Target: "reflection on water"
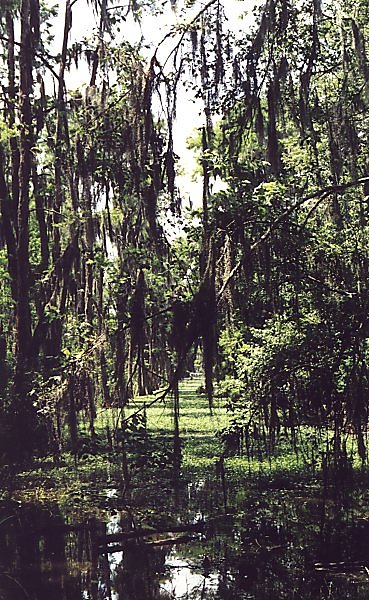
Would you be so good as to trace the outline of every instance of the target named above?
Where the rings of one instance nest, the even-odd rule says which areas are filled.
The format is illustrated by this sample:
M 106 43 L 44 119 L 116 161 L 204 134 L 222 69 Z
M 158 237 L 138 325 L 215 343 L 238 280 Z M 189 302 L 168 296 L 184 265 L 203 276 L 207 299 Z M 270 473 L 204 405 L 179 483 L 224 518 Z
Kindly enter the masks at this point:
M 181 598 L 185 597 L 197 598 L 196 593 L 201 594 L 197 597 L 203 598 L 206 593 L 211 592 L 216 592 L 219 586 L 219 575 L 216 573 L 199 573 L 186 561 L 180 558 L 177 551 L 173 550 L 169 554 L 166 560 L 165 565 L 170 572 L 170 576 L 165 579 L 161 585 L 162 589 L 169 593 L 171 598 Z
M 114 511 L 106 524 L 93 518 L 84 523 L 68 525 L 54 506 L 47 509 L 31 505 L 3 504 L 0 508 L 0 598 L 6 600 L 153 600 L 185 599 L 190 600 L 218 599 L 222 600 L 337 599 L 364 599 L 369 597 L 369 522 L 357 517 L 353 511 L 343 512 L 341 507 L 306 489 L 254 489 L 242 494 L 239 487 L 230 491 L 231 513 L 221 516 L 208 515 L 202 533 L 194 532 L 190 525 L 202 519 L 204 494 L 215 495 L 219 492 L 206 481 L 204 485 L 191 487 L 191 496 L 182 498 L 183 514 L 178 514 L 177 525 L 173 527 L 173 516 L 155 534 L 149 535 L 146 530 L 141 532 L 140 537 L 122 536 L 122 532 L 132 532 L 132 521 L 125 510 Z M 119 490 L 109 490 L 106 494 L 119 505 Z M 178 533 L 182 525 L 187 537 Z M 215 501 L 207 500 L 210 506 L 216 505 Z
M 106 576 L 111 582 L 110 587 L 106 586 L 102 581 L 99 589 L 101 598 L 112 600 L 119 600 L 119 594 L 112 589 L 114 587 L 114 583 L 116 579 L 119 568 L 123 561 L 123 551 L 118 551 L 116 552 L 107 554 L 104 558 L 104 563 L 107 564 L 108 570 Z M 122 532 L 121 521 L 121 514 L 118 512 L 112 514 L 106 525 L 106 534 L 116 534 Z M 114 488 L 106 491 L 108 499 L 118 499 L 118 490 Z

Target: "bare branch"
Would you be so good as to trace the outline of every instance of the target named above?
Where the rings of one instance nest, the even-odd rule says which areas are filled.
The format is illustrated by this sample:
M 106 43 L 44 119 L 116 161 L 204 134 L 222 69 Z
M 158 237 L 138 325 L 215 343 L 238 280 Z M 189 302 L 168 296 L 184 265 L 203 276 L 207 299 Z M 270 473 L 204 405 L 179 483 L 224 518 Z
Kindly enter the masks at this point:
M 306 278 L 311 281 L 330 291 L 344 296 L 353 297 L 355 294 L 355 292 L 350 291 L 339 288 L 333 287 L 317 278 L 314 277 L 310 275 L 307 275 Z

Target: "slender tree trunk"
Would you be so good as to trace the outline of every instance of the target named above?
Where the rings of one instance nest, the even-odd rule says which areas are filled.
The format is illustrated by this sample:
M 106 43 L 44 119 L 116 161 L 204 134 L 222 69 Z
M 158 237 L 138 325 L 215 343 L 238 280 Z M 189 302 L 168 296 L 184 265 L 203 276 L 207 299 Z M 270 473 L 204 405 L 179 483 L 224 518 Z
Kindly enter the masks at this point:
M 8 123 L 10 128 L 14 127 L 16 120 L 15 114 L 16 100 L 15 67 L 14 36 L 14 25 L 12 16 L 9 11 L 6 14 L 6 27 L 8 40 L 7 47 L 8 88 Z M 10 202 L 11 220 L 15 231 L 17 231 L 17 214 L 19 195 L 19 150 L 17 137 L 14 133 L 10 139 L 11 161 L 12 182 L 11 189 L 11 204 Z
M 29 298 L 30 288 L 29 233 L 29 222 L 30 184 L 32 161 L 31 153 L 32 125 L 32 115 L 30 98 L 32 87 L 33 43 L 30 23 L 31 17 L 30 0 L 22 0 L 20 13 L 21 23 L 21 43 L 19 59 L 20 65 L 20 109 L 19 114 L 20 128 L 19 155 L 20 153 L 19 172 L 18 234 L 16 257 L 16 287 L 17 291 L 15 333 L 16 346 L 15 387 L 15 402 L 14 407 L 15 427 L 18 438 L 18 458 L 31 451 L 34 444 L 35 417 L 34 410 L 29 397 L 30 383 L 30 375 L 32 368 L 32 340 L 30 302 Z
M 72 14 L 69 0 L 66 1 L 63 39 L 59 71 L 59 76 L 57 96 L 57 112 L 56 123 L 55 146 L 55 163 L 54 167 L 55 189 L 53 212 L 54 227 L 53 230 L 53 255 L 54 263 L 60 256 L 61 251 L 60 234 L 60 228 L 59 226 L 61 218 L 60 214 L 63 200 L 62 179 L 62 162 L 63 156 L 64 126 L 65 122 L 64 117 L 65 106 L 64 95 L 64 78 L 66 63 L 68 44 L 68 37 L 71 25 L 71 20 Z
M 181 444 L 179 423 L 180 413 L 180 405 L 178 381 L 174 384 L 173 397 L 173 423 L 174 427 L 173 432 L 173 478 L 174 494 L 176 505 L 178 505 L 179 501 L 180 470 L 181 464 Z
M 11 291 L 14 302 L 16 302 L 17 294 L 17 269 L 16 252 L 17 210 L 19 194 L 19 150 L 16 136 L 13 134 L 10 139 L 11 163 L 12 182 L 10 194 L 5 176 L 5 155 L 2 148 L 0 148 L 0 192 L 1 214 L 7 248 L 8 258 L 8 266 L 11 284 Z M 8 102 L 7 111 L 9 128 L 13 128 L 15 124 L 15 109 L 16 99 L 15 76 L 14 35 L 14 28 L 13 19 L 11 14 L 8 10 L 5 16 L 7 36 L 8 37 L 7 50 L 8 90 Z
M 47 270 L 49 262 L 49 244 L 48 246 L 49 239 L 48 235 L 44 204 L 45 200 L 45 196 L 44 191 L 40 189 L 39 174 L 38 176 L 37 170 L 36 161 L 33 161 L 32 178 L 36 208 L 36 215 L 39 227 L 40 242 L 41 248 L 41 259 L 39 267 L 40 276 Z
M 31 138 L 32 118 L 30 96 L 32 92 L 32 73 L 33 53 L 30 22 L 30 0 L 21 0 L 21 35 L 20 64 L 20 153 L 19 176 L 18 231 L 17 256 L 17 289 L 16 324 L 17 372 L 22 378 L 22 370 L 30 357 L 31 343 L 31 321 L 29 301 L 30 279 L 29 246 L 29 206 L 30 198 L 29 191 L 32 161 L 31 156 Z
M 129 378 L 127 381 L 125 374 L 125 369 L 127 360 L 126 343 L 126 338 L 124 328 L 125 323 L 124 319 L 127 308 L 127 297 L 120 292 L 119 291 L 117 299 L 117 329 L 116 352 L 116 363 L 115 370 L 116 386 L 119 406 L 123 406 L 126 404 L 129 391 L 128 384 Z
M 10 282 L 13 301 L 16 301 L 17 296 L 16 257 L 16 241 L 12 225 L 11 210 L 11 202 L 5 177 L 5 159 L 3 149 L 0 145 L 0 211 L 4 235 L 7 248 L 8 264 L 8 269 L 10 277 Z

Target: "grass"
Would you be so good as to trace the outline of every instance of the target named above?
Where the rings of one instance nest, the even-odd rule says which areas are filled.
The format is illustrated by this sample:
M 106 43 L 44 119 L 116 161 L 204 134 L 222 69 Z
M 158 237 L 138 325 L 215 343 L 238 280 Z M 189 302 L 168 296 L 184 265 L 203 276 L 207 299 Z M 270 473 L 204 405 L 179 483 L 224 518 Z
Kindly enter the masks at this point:
M 121 450 L 109 451 L 106 442 L 107 429 L 114 431 L 120 423 L 122 416 L 120 409 L 100 409 L 95 426 L 97 437 L 100 442 L 96 451 L 89 448 L 88 427 L 82 424 L 79 433 L 88 446 L 82 446 L 77 458 L 65 451 L 58 462 L 51 456 L 34 459 L 25 471 L 17 472 L 8 495 L 18 501 L 40 505 L 55 505 L 71 522 L 84 520 L 92 516 L 106 517 L 114 507 L 106 499 L 106 488 L 116 488 L 123 493 L 123 468 Z M 134 399 L 125 409 L 124 419 L 140 410 L 147 415 L 147 430 L 129 431 L 127 447 L 133 488 L 137 504 L 143 504 L 142 493 L 156 505 L 160 496 L 168 496 L 172 484 L 173 444 L 173 402 L 170 396 L 146 409 L 155 397 L 149 396 Z M 200 478 L 211 466 L 212 470 L 222 451 L 222 443 L 216 432 L 227 424 L 228 419 L 224 405 L 217 404 L 211 414 L 204 394 L 198 393 L 198 388 L 203 381 L 199 378 L 185 381 L 180 387 L 180 426 L 182 465 L 182 476 Z
M 104 518 L 114 507 L 111 500 L 107 500 L 106 488 L 117 488 L 120 503 L 125 493 L 124 468 L 120 445 L 113 450 L 107 446 L 107 430 L 115 431 L 121 422 L 122 415 L 119 409 L 101 409 L 96 420 L 97 447 L 91 449 L 87 428 L 81 425 L 81 435 L 86 441 L 77 458 L 66 451 L 57 463 L 51 456 L 35 459 L 28 469 L 16 474 L 11 495 L 14 499 L 41 504 L 55 504 L 71 521 L 82 520 L 92 515 Z M 314 467 L 300 455 L 296 455 L 287 440 L 283 440 L 275 457 L 271 461 L 265 458 L 248 460 L 245 456 L 226 456 L 219 432 L 227 426 L 230 420 L 224 403 L 217 401 L 211 414 L 205 394 L 201 392 L 202 378 L 182 381 L 180 388 L 181 480 L 194 482 L 208 481 L 208 485 L 219 485 L 219 474 L 217 470 L 221 458 L 229 489 L 246 488 L 264 481 L 266 485 L 286 485 L 286 479 L 297 481 L 317 480 L 321 464 L 317 462 Z M 132 502 L 143 515 L 150 505 L 150 511 L 166 511 L 172 498 L 174 453 L 173 432 L 173 400 L 169 397 L 152 404 L 155 396 L 134 398 L 129 406 L 125 408 L 124 418 L 128 418 L 139 411 L 146 416 L 146 429 L 130 427 L 126 444 L 131 477 Z M 301 444 L 308 444 L 311 432 L 307 429 L 301 433 Z M 353 466 L 357 466 L 356 457 Z

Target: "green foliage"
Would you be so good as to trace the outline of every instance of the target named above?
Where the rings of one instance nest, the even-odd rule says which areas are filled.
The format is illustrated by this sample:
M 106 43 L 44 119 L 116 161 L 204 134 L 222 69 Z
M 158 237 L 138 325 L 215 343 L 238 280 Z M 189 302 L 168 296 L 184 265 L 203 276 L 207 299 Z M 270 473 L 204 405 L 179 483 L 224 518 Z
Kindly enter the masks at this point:
M 323 426 L 334 428 L 337 421 L 343 425 L 347 418 L 354 420 L 358 439 L 359 452 L 365 459 L 365 449 L 361 448 L 360 430 L 366 420 L 366 411 L 358 403 L 360 397 L 365 397 L 368 392 L 368 382 L 366 364 L 368 360 L 367 345 L 347 345 L 346 330 L 340 332 L 339 324 L 334 322 L 335 338 L 331 334 L 330 324 L 321 319 L 317 313 L 310 313 L 296 323 L 277 316 L 264 324 L 262 329 L 249 328 L 246 341 L 238 329 L 233 335 L 229 330 L 221 336 L 222 368 L 226 374 L 218 387 L 218 394 L 225 401 L 232 415 L 230 426 L 223 431 L 225 440 L 234 445 L 233 450 L 255 451 L 255 435 L 260 438 L 263 449 L 267 454 L 272 451 L 282 432 L 291 431 L 291 441 L 295 440 L 295 429 L 310 424 L 319 429 Z
M 60 425 L 60 444 L 77 444 L 78 424 L 84 415 L 92 438 L 98 406 L 124 406 L 133 395 L 150 392 L 193 364 L 199 346 L 205 358 L 207 394 L 211 397 L 213 370 L 219 375 L 219 391 L 232 413 L 232 435 L 242 446 L 271 454 L 283 430 L 295 446 L 296 426 L 333 427 L 340 450 L 351 428 L 356 438 L 362 459 L 366 454 L 368 359 L 367 292 L 368 272 L 367 150 L 369 139 L 366 39 L 368 32 L 366 2 L 321 3 L 278 0 L 266 3 L 255 12 L 255 24 L 241 40 L 227 33 L 221 3 L 207 3 L 188 19 L 184 10 L 169 36 L 179 42 L 161 64 L 162 45 L 147 68 L 143 45 L 115 39 L 116 28 L 125 27 L 129 9 L 137 19 L 148 9 L 162 9 L 154 2 L 135 2 L 100 14 L 98 34 L 63 48 L 63 56 L 55 60 L 49 52 L 55 9 L 44 5 L 28 24 L 38 40 L 38 15 L 41 22 L 41 39 L 33 51 L 29 147 L 15 117 L 23 108 L 12 88 L 19 78 L 19 48 L 3 37 L 2 65 L 11 98 L 3 104 L 0 139 L 4 148 L 0 240 L 0 316 L 11 382 L 16 380 L 17 368 L 13 368 L 10 349 L 22 347 L 18 325 L 22 314 L 29 338 L 25 360 L 30 379 L 26 394 L 33 389 L 38 405 Z M 180 217 L 180 195 L 174 180 L 178 168 L 173 126 L 181 80 L 204 102 L 205 123 L 187 143 L 198 159 L 198 171 L 203 178 L 203 207 Z M 29 211 L 23 211 L 24 236 L 19 236 L 20 210 L 17 195 L 21 181 L 17 151 L 24 145 L 29 165 L 23 198 L 30 197 Z M 73 91 L 66 90 L 67 71 L 82 61 L 90 68 L 89 81 Z M 51 93 L 42 69 L 60 69 L 60 88 Z M 12 3 L 6 5 L 1 16 L 3 29 L 11 32 Z M 18 239 L 24 241 L 26 264 L 19 265 Z M 27 298 L 17 298 L 18 283 L 27 282 Z M 223 182 L 222 192 L 212 193 L 214 182 Z M 17 268 L 25 269 L 24 279 L 17 279 Z M 172 235 L 178 224 L 183 227 L 181 235 Z

